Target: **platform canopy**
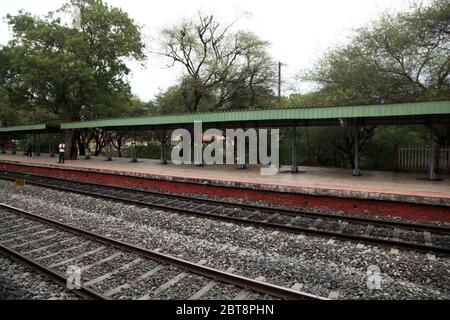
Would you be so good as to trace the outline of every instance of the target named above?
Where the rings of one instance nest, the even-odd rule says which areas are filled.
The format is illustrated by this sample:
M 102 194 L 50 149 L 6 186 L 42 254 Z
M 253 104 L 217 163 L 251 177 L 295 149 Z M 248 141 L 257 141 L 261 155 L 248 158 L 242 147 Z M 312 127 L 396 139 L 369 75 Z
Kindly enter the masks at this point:
M 58 124 L 49 123 L 6 127 L 0 127 L 0 134 L 19 134 L 49 132 L 71 129 L 105 128 L 116 129 L 128 129 L 133 128 L 152 129 L 188 127 L 197 121 L 201 121 L 204 128 L 213 127 L 221 128 L 254 127 L 282 127 L 295 125 L 300 126 L 328 126 L 348 124 L 374 124 L 427 124 L 432 120 L 435 124 L 450 124 L 450 100 L 442 101 L 371 105 L 289 108 L 214 112 L 134 117 L 91 120 Z
M 44 132 L 50 128 L 45 124 L 34 124 L 32 125 L 11 126 L 9 127 L 0 127 L 0 133 L 6 134 L 19 133 L 29 133 Z
M 102 119 L 68 123 L 61 123 L 61 129 L 106 128 L 127 129 L 125 128 L 146 127 L 152 128 L 159 127 L 181 127 L 193 124 L 196 121 L 201 121 L 205 127 L 233 127 L 237 126 L 244 127 L 250 127 L 275 126 L 279 127 L 295 125 L 342 125 L 344 121 L 349 124 L 422 124 L 432 119 L 436 123 L 450 123 L 450 101 L 440 101 L 391 104 L 348 106 L 293 108 L 214 112 L 137 117 L 127 118 Z

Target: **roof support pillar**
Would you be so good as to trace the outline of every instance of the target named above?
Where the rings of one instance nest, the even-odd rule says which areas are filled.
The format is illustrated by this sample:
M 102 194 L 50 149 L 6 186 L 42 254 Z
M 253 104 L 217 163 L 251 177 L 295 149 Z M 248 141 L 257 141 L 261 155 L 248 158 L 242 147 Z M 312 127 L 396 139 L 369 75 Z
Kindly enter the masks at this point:
M 238 160 L 240 170 L 244 170 L 247 169 L 246 162 L 245 139 L 246 141 L 245 137 L 244 140 L 243 145 L 240 145 L 240 143 L 235 144 L 234 148 L 235 147 L 236 147 Z M 237 139 L 233 140 L 236 141 L 236 140 Z M 250 141 L 249 142 L 250 144 Z
M 54 157 L 55 156 L 54 143 L 54 135 L 53 133 L 49 133 L 49 141 L 48 139 L 49 151 L 50 157 Z
M 84 141 L 85 147 L 85 159 L 87 160 L 91 159 L 91 150 L 89 145 L 89 141 L 90 141 L 88 138 L 89 134 L 89 130 L 87 130 L 86 133 Z M 96 129 L 92 129 L 94 130 Z M 92 131 L 94 132 L 96 131 Z
M 34 133 L 33 137 L 34 143 L 34 152 L 36 156 L 40 156 L 40 135 L 38 133 Z
M 242 148 L 237 148 L 238 154 L 239 164 L 239 168 L 240 170 L 244 170 L 248 168 L 247 167 L 245 162 L 246 160 L 245 147 L 240 147 Z M 244 142 L 245 144 L 245 139 Z M 242 159 L 244 160 L 241 160 Z
M 41 154 L 41 136 L 38 132 L 37 137 L 37 146 L 36 144 L 37 152 L 37 156 L 40 156 Z
M 292 127 L 293 131 L 292 135 L 291 154 L 292 163 L 291 166 L 291 173 L 297 173 L 299 172 L 297 162 L 297 126 L 295 125 Z
M 17 152 L 17 139 L 13 139 L 12 142 L 12 154 L 16 154 Z
M 167 159 L 166 161 L 165 153 L 166 133 L 164 129 L 161 132 L 160 149 L 160 163 L 163 164 L 167 164 Z
M 131 134 L 132 134 L 131 150 L 130 154 L 131 160 L 131 162 L 137 162 L 137 153 L 136 138 L 136 134 L 135 129 L 133 129 Z
M 354 176 L 359 176 L 361 175 L 360 171 L 359 160 L 359 136 L 360 130 L 361 128 L 359 124 L 356 127 L 355 139 L 354 150 L 354 166 L 352 174 Z
M 435 163 L 435 149 L 434 128 L 434 122 L 432 117 L 430 122 L 429 137 L 429 154 L 428 158 L 429 158 L 428 170 L 428 174 L 427 178 L 430 180 L 436 180 Z
M 36 133 L 33 133 L 33 152 L 36 156 L 37 154 L 37 150 L 36 146 L 37 140 Z
M 106 161 L 112 161 L 112 148 L 111 133 L 106 130 L 105 130 L 106 148 Z
M 23 155 L 27 156 L 27 149 L 29 141 L 29 135 L 27 134 L 25 134 L 22 140 L 23 146 Z

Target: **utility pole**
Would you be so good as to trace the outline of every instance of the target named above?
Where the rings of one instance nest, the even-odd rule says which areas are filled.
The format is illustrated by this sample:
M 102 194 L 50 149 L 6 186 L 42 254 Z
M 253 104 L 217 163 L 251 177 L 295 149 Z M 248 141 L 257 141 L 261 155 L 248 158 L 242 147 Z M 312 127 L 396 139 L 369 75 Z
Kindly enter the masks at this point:
M 282 63 L 280 62 L 278 62 L 278 98 L 280 106 L 281 108 L 281 69 Z
M 278 63 L 278 97 L 278 105 L 281 109 L 282 105 L 282 101 L 281 88 L 282 83 L 281 76 L 281 70 L 282 66 L 286 66 L 280 60 Z

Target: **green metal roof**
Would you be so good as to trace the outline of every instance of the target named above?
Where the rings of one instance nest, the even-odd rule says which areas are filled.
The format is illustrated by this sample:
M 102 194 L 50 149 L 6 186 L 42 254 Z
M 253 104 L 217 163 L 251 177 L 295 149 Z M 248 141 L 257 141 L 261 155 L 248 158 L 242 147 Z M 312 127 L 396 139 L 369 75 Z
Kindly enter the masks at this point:
M 201 121 L 205 123 L 212 122 L 257 121 L 272 120 L 319 120 L 349 118 L 398 117 L 450 114 L 450 100 L 446 101 L 439 101 L 408 103 L 373 105 L 348 106 L 326 107 L 311 107 L 299 108 L 237 111 L 169 115 L 126 118 L 104 119 L 86 121 L 61 124 L 61 129 L 73 129 L 99 127 L 119 127 L 188 124 L 197 121 Z
M 13 126 L 7 127 L 0 127 L 0 133 L 24 132 L 31 131 L 36 131 L 45 130 L 47 129 L 47 125 L 45 124 L 36 124 L 32 125 Z

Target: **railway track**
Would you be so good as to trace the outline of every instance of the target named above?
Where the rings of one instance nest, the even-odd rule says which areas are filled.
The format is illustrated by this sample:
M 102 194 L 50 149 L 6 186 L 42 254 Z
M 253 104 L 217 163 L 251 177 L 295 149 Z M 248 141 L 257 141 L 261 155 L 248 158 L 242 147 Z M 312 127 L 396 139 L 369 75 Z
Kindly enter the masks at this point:
M 314 213 L 291 209 L 270 208 L 265 206 L 243 204 L 162 193 L 161 192 L 104 185 L 30 174 L 26 174 L 3 170 L 0 174 L 0 178 L 8 180 L 26 179 L 27 183 L 48 188 L 72 192 L 100 198 L 169 211 L 217 219 L 224 221 L 248 224 L 260 227 L 272 228 L 293 233 L 306 233 L 360 242 L 398 247 L 444 254 L 450 254 L 450 227 L 418 223 L 400 222 L 351 216 L 335 215 L 324 213 Z
M 222 271 L 206 266 L 206 261 L 192 262 L 116 240 L 41 216 L 35 213 L 29 212 L 0 203 L 0 251 L 18 261 L 24 262 L 65 286 L 72 271 L 78 270 L 80 275 L 80 288 L 73 291 L 84 298 L 97 299 L 115 299 L 119 298 L 138 299 L 208 299 L 259 298 L 263 297 L 289 299 L 325 299 L 320 297 L 289 288 L 282 287 L 259 280 L 243 277 L 228 271 Z

